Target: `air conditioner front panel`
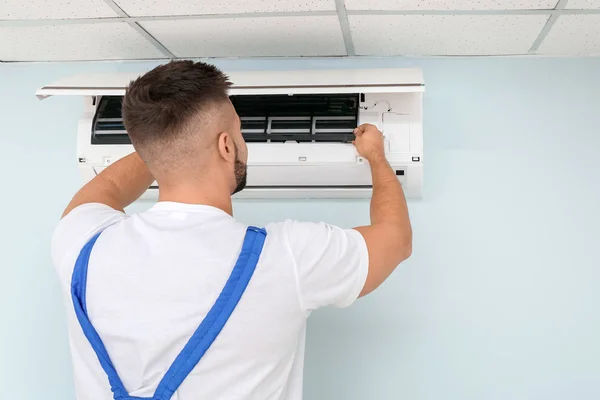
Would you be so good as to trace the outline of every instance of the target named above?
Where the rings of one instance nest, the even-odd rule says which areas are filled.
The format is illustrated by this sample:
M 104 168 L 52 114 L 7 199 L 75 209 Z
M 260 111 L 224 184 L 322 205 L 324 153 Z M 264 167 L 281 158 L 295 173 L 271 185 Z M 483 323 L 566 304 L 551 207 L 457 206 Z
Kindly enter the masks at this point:
M 248 165 L 280 165 L 291 164 L 298 165 L 325 164 L 339 164 L 350 165 L 357 164 L 360 160 L 355 148 L 352 144 L 314 143 L 248 143 Z
M 321 187 L 317 190 L 311 187 L 301 188 L 276 187 L 260 188 L 247 187 L 247 188 L 233 196 L 234 199 L 327 199 L 356 199 L 360 198 L 367 199 L 371 197 L 372 193 L 372 188 L 340 187 Z M 158 198 L 158 188 L 152 187 L 141 196 L 141 200 L 147 200 L 156 201 Z
M 344 165 L 337 166 L 333 165 L 329 165 L 311 166 L 307 165 L 301 166 L 283 166 L 248 166 L 248 170 L 247 185 L 260 187 L 277 186 L 287 187 L 294 186 L 311 186 L 315 187 L 322 186 L 369 186 L 372 184 L 370 171 L 368 165 L 356 165 L 352 166 Z
M 320 187 L 316 189 L 312 187 L 296 187 L 292 188 L 286 187 L 280 187 L 258 188 L 248 187 L 232 197 L 235 199 L 360 199 L 358 198 L 366 199 L 370 198 L 372 194 L 372 189 L 368 187 Z
M 247 188 L 234 196 L 238 198 L 254 199 L 277 198 L 368 198 L 372 193 L 372 186 L 370 171 L 357 167 L 349 169 L 345 168 L 303 167 L 289 167 L 285 168 L 269 167 L 252 167 L 248 166 Z M 404 188 L 406 196 L 410 198 L 420 198 L 420 170 L 415 170 L 409 166 L 395 166 L 395 170 L 403 174 L 396 177 Z M 156 199 L 158 195 L 158 184 L 154 181 L 150 189 L 144 194 L 143 199 Z M 92 176 L 83 176 L 87 181 L 106 168 L 104 167 L 84 168 L 83 170 L 92 172 Z M 356 175 L 346 176 L 348 172 L 356 173 Z

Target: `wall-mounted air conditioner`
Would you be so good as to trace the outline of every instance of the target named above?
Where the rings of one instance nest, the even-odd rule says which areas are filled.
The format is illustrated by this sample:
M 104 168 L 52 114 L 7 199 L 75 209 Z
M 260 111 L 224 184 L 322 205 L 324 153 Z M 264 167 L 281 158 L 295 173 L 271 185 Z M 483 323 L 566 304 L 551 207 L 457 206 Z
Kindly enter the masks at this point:
M 371 193 L 371 177 L 368 163 L 359 156 L 352 144 L 354 128 L 363 123 L 370 123 L 378 126 L 385 136 L 386 156 L 409 198 L 421 197 L 423 156 L 422 103 L 424 84 L 421 71 L 416 69 L 365 69 L 359 70 L 320 70 L 228 72 L 233 85 L 230 91 L 231 99 L 242 121 L 242 133 L 248 145 L 248 173 L 247 188 L 235 196 L 243 198 L 345 198 L 368 197 Z M 84 112 L 79 124 L 77 139 L 77 161 L 86 182 L 109 165 L 134 150 L 124 127 L 121 112 L 121 103 L 126 86 L 140 74 L 115 73 L 78 76 L 54 83 L 38 90 L 37 95 L 42 98 L 54 95 L 78 95 L 84 97 Z M 157 197 L 157 191 L 154 184 L 144 197 Z

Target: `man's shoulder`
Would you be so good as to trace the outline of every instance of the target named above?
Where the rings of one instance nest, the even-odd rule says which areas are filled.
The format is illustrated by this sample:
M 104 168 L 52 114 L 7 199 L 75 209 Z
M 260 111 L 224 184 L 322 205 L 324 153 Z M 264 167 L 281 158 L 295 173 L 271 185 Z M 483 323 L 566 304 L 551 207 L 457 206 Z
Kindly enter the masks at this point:
M 107 227 L 124 220 L 127 218 L 126 214 L 116 210 L 104 204 L 98 203 L 88 203 L 79 206 L 72 210 L 59 221 L 53 233 L 51 243 L 51 254 L 55 268 L 60 270 L 65 261 L 72 259 L 74 254 L 78 253 L 88 241 L 95 235 Z
M 298 232 L 304 233 L 319 232 L 335 229 L 342 229 L 336 226 L 323 222 L 302 221 L 293 219 L 285 219 L 287 220 L 267 224 L 265 227 L 268 233 L 283 234 L 288 234 Z
M 292 219 L 287 219 L 282 221 L 270 223 L 264 226 L 268 235 L 274 235 L 284 237 L 286 238 L 300 234 L 310 234 L 312 232 L 317 232 L 323 228 L 326 224 L 322 223 L 301 221 Z
M 279 238 L 288 246 L 305 248 L 309 248 L 313 246 L 318 246 L 326 243 L 333 238 L 352 236 L 358 232 L 343 228 L 323 222 L 314 222 L 289 219 L 283 221 L 267 224 L 265 227 L 269 236 L 274 236 Z

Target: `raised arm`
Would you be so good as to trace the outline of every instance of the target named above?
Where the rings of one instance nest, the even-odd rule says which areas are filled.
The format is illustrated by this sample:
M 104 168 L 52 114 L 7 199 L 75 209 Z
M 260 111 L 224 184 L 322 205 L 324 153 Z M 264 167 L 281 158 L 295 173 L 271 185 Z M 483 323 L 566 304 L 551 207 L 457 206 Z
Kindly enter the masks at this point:
M 370 206 L 371 225 L 355 228 L 364 237 L 369 255 L 369 269 L 367 279 L 361 294 L 363 296 L 371 292 L 384 282 L 397 266 L 411 255 L 412 249 L 412 231 L 406 202 L 403 190 L 394 171 L 385 158 L 382 133 L 373 125 L 365 124 L 355 130 L 355 145 L 359 154 L 368 161 L 371 168 L 373 187 L 373 193 Z
M 152 183 L 154 179 L 145 164 L 136 152 L 134 152 L 111 165 L 104 170 L 79 190 L 73 198 L 63 213 L 63 217 L 75 208 L 81 205 L 89 203 L 100 203 L 108 205 L 116 210 L 121 211 L 140 197 L 149 187 Z

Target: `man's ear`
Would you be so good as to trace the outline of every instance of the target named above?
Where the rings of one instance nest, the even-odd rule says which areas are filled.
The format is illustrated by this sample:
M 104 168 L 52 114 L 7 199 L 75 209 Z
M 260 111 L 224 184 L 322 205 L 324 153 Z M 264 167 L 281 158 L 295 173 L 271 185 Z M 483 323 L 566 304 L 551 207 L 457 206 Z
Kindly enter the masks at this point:
M 225 132 L 221 132 L 218 137 L 218 147 L 219 153 L 221 158 L 228 162 L 233 163 L 235 160 L 235 149 L 233 141 L 230 135 Z

